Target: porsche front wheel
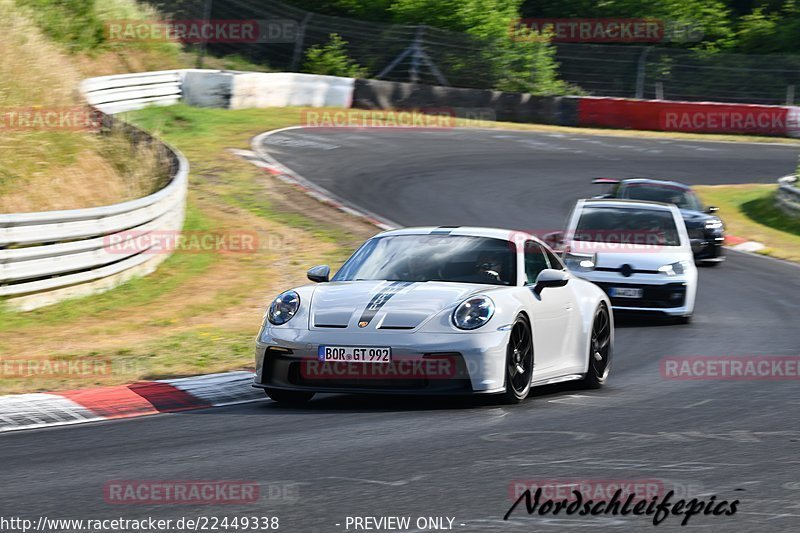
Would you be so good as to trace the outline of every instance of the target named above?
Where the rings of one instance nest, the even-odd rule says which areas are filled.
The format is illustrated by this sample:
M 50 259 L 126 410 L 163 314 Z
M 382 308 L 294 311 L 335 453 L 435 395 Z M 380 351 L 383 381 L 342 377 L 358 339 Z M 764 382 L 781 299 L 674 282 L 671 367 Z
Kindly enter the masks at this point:
M 505 376 L 506 389 L 502 396 L 504 403 L 512 404 L 519 403 L 526 398 L 530 390 L 533 370 L 534 354 L 531 330 L 528 320 L 524 316 L 520 315 L 513 324 L 507 348 Z
M 605 304 L 601 304 L 596 310 L 592 326 L 590 344 L 588 358 L 588 365 L 587 372 L 582 381 L 583 385 L 589 388 L 600 388 L 606 381 L 610 371 L 612 346 L 611 348 L 611 323 L 608 309 Z

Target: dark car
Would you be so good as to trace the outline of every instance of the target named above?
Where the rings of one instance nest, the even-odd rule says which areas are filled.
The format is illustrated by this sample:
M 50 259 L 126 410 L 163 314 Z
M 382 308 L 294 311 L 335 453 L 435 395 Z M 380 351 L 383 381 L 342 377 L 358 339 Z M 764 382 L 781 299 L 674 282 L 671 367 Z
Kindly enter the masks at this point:
M 593 183 L 610 185 L 610 190 L 597 198 L 613 198 L 641 200 L 675 204 L 680 210 L 688 231 L 696 263 L 716 265 L 725 260 L 723 245 L 724 241 L 724 225 L 716 214 L 718 207 L 704 207 L 696 195 L 689 186 L 679 182 L 642 178 L 617 179 L 611 178 L 596 178 Z

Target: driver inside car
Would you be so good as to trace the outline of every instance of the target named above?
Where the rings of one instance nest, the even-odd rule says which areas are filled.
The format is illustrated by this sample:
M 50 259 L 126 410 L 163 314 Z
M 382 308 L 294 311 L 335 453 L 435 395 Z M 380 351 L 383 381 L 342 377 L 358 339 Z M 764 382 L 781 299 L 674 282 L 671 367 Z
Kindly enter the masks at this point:
M 484 252 L 479 255 L 476 265 L 476 274 L 488 282 L 495 283 L 503 281 L 502 274 L 503 274 L 502 261 L 497 255 L 486 252 Z

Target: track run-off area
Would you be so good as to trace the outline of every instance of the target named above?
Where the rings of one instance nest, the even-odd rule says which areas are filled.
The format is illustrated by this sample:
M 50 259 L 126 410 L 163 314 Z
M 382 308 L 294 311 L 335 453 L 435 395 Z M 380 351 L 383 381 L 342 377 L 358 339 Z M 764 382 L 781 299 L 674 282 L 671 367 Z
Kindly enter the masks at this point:
M 800 389 L 796 380 L 674 380 L 661 376 L 660 361 L 669 356 L 797 356 L 800 343 L 800 266 L 730 251 L 727 262 L 717 268 L 701 268 L 694 321 L 685 326 L 643 320 L 618 322 L 612 373 L 608 385 L 600 391 L 577 390 L 568 384 L 535 389 L 525 404 L 502 407 L 484 399 L 466 400 L 320 395 L 305 408 L 283 408 L 270 401 L 142 418 L 12 433 L 1 436 L 0 506 L 19 516 L 73 518 L 237 516 L 279 516 L 281 532 L 346 532 L 346 516 L 450 517 L 455 531 L 645 530 L 653 527 L 651 517 L 528 517 L 522 506 L 505 522 L 515 484 L 539 480 L 599 480 L 627 482 L 655 480 L 702 497 L 741 501 L 734 517 L 695 516 L 683 530 L 726 531 L 796 531 L 800 525 Z M 601 193 L 591 178 L 649 176 L 695 184 L 768 183 L 793 171 L 800 148 L 795 145 L 717 142 L 496 130 L 321 130 L 288 129 L 263 137 L 258 150 L 346 201 L 401 225 L 480 225 L 528 230 L 539 234 L 561 229 L 575 200 Z M 103 490 L 111 480 L 248 480 L 263 487 L 257 502 L 225 505 L 119 505 L 107 502 Z M 681 529 L 679 517 L 668 517 L 657 530 Z

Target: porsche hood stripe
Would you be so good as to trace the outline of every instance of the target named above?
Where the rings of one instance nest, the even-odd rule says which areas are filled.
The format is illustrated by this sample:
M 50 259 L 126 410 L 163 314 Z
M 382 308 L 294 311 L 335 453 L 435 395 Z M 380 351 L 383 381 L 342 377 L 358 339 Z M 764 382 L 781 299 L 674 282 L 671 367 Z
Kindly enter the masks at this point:
M 360 327 L 366 327 L 391 297 L 400 292 L 407 287 L 414 284 L 413 282 L 403 281 L 390 282 L 392 283 L 375 295 L 371 299 L 361 316 L 358 323 Z

